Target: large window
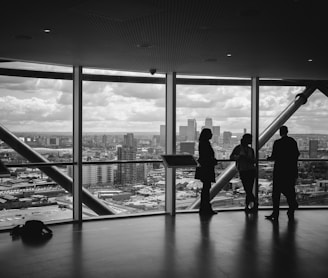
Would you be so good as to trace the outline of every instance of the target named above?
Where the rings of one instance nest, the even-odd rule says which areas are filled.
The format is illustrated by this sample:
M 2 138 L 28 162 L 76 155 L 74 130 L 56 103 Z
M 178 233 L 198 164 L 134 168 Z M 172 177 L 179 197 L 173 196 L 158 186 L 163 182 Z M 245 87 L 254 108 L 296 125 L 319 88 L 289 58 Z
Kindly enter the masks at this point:
M 9 175 L 2 174 L 0 180 L 0 227 L 9 227 L 20 224 L 30 219 L 39 219 L 45 221 L 54 221 L 68 219 L 72 219 L 72 211 L 68 203 L 71 203 L 71 194 L 64 188 L 57 183 L 55 175 L 67 175 L 67 164 L 72 163 L 72 151 L 73 147 L 72 136 L 72 80 L 67 80 L 36 77 L 32 78 L 11 76 L 0 76 L 0 125 L 1 129 L 0 148 L 0 158 L 3 163 L 9 166 Z M 19 63 L 24 68 L 35 68 L 35 64 Z M 45 167 L 47 163 L 58 163 L 57 168 L 48 170 L 52 167 Z M 32 163 L 46 164 L 39 167 L 28 166 Z M 17 65 L 9 64 L 8 68 L 16 68 Z M 45 67 L 41 64 L 37 69 Z M 65 71 L 70 71 L 68 67 Z
M 83 187 L 91 193 L 112 210 L 114 214 L 132 214 L 153 211 L 163 211 L 165 207 L 165 170 L 162 163 L 147 163 L 147 160 L 161 161 L 161 156 L 165 151 L 165 135 L 161 132 L 161 128 L 165 123 L 165 84 L 155 84 L 148 83 L 83 81 L 83 161 L 88 164 L 83 166 Z M 91 216 L 84 213 L 84 217 Z
M 29 219 L 39 219 L 43 221 L 60 221 L 72 218 L 73 198 L 71 194 L 73 186 L 73 135 L 73 98 L 72 67 L 13 62 L 3 62 L 0 69 L 0 160 L 8 166 L 9 172 L 0 174 L 0 228 L 7 228 L 24 222 Z M 82 166 L 82 183 L 84 194 L 91 193 L 92 204 L 106 206 L 113 215 L 128 215 L 149 212 L 165 211 L 165 192 L 166 186 L 165 169 L 160 156 L 165 153 L 165 80 L 163 75 L 112 71 L 107 70 L 83 69 L 82 148 Z M 234 163 L 229 158 L 231 151 L 240 141 L 242 135 L 251 130 L 251 95 L 250 80 L 228 80 L 180 76 L 176 90 L 176 149 L 178 154 L 188 153 L 198 157 L 198 137 L 203 127 L 211 128 L 213 133 L 212 144 L 216 158 L 220 161 L 215 169 L 217 177 Z M 297 197 L 301 205 L 327 205 L 328 170 L 328 133 L 327 114 L 328 98 L 317 90 L 301 108 L 286 122 L 291 136 L 296 139 L 301 153 L 299 165 L 299 177 L 296 185 Z M 260 134 L 305 88 L 301 87 L 260 86 Z M 194 179 L 194 169 L 176 169 L 176 208 L 181 211 L 192 207 L 199 196 L 202 185 L 200 181 Z M 272 176 L 272 163 L 265 160 L 272 150 L 272 143 L 279 137 L 276 133 L 259 151 L 259 198 L 261 206 L 271 206 Z M 212 201 L 215 208 L 244 206 L 245 193 L 237 173 L 222 189 Z M 96 217 L 97 213 L 87 204 L 83 204 L 83 218 Z
M 184 154 L 191 154 L 198 158 L 198 137 L 203 127 L 211 128 L 213 135 L 211 142 L 217 159 L 222 160 L 215 168 L 217 179 L 223 170 L 233 162 L 228 161 L 232 150 L 239 143 L 242 136 L 245 132 L 250 133 L 251 123 L 251 90 L 249 86 L 229 86 L 207 85 L 177 85 L 177 153 Z M 176 182 L 176 194 L 177 209 L 188 209 L 200 195 L 202 185 L 201 181 L 194 179 L 194 169 L 177 169 Z M 214 207 L 233 207 L 240 206 L 240 198 L 244 193 L 241 187 L 234 184 L 237 181 L 233 180 L 231 183 L 227 184 L 212 202 Z
M 309 98 L 307 102 L 296 111 L 288 120 L 285 124 L 289 130 L 289 136 L 293 137 L 297 142 L 300 151 L 299 164 L 299 173 L 296 185 L 297 198 L 300 205 L 328 205 L 328 199 L 327 189 L 328 179 L 328 133 L 327 112 L 328 98 L 317 89 Z M 262 130 L 272 122 L 288 105 L 294 101 L 296 95 L 302 92 L 306 88 L 302 87 L 260 87 L 260 126 Z M 266 157 L 270 156 L 274 140 L 279 138 L 279 131 L 260 149 L 260 155 L 259 180 L 259 197 L 260 205 L 272 205 L 271 200 L 273 163 L 264 161 Z M 281 204 L 286 204 L 284 197 Z

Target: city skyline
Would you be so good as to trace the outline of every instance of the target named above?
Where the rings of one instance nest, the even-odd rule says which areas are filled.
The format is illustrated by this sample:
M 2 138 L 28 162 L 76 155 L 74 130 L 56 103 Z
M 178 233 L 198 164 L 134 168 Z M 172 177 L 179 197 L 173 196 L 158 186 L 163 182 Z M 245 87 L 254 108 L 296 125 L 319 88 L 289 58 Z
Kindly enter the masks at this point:
M 165 86 L 160 84 L 148 84 L 89 82 L 83 81 L 83 132 L 159 132 L 160 126 L 165 124 Z M 0 76 L 0 111 L 1 123 L 12 132 L 72 132 L 72 81 L 4 76 Z M 205 118 L 212 118 L 214 126 L 221 126 L 221 132 L 228 131 L 240 134 L 244 128 L 250 131 L 251 119 L 251 108 L 250 87 L 244 86 L 221 86 L 177 85 L 177 109 L 176 113 L 177 127 L 185 125 L 188 119 L 196 119 L 198 127 L 205 125 Z M 307 103 L 296 112 L 286 123 L 289 127 L 290 133 L 310 133 L 327 134 L 328 122 L 322 120 L 328 117 L 328 98 L 317 90 L 309 99 Z M 297 87 L 260 87 L 260 132 L 279 115 L 303 88 Z M 112 72 L 116 74 L 125 74 L 121 72 Z

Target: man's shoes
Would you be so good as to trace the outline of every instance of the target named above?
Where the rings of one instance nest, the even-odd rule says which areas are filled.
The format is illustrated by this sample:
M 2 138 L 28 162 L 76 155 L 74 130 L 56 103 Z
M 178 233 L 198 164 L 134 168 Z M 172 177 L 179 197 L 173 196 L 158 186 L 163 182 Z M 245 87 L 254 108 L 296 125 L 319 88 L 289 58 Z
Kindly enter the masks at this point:
M 278 221 L 278 216 L 276 216 L 273 214 L 265 216 L 266 219 L 272 221 L 276 221 L 274 222 Z

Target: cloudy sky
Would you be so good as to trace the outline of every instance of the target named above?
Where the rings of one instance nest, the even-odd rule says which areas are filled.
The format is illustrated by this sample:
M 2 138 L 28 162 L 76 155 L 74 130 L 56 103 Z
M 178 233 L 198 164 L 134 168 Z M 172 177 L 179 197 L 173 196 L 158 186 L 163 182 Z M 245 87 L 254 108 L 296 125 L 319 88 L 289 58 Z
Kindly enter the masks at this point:
M 83 132 L 151 132 L 158 133 L 160 125 L 164 124 L 165 116 L 165 85 L 112 83 L 98 82 L 83 82 Z M 36 132 L 45 131 L 59 131 L 72 132 L 72 81 L 0 76 L 0 123 L 12 131 L 32 131 Z M 214 125 L 221 125 L 221 132 L 228 131 L 235 133 L 241 133 L 244 128 L 250 129 L 250 87 L 218 86 L 201 86 L 177 85 L 177 130 L 180 125 L 187 125 L 187 119 L 196 119 L 199 130 L 204 123 L 206 117 L 212 118 Z M 291 133 L 320 133 L 327 134 L 328 126 L 328 98 L 319 91 L 316 91 L 305 105 L 298 110 L 287 123 Z M 294 98 L 304 88 L 290 87 L 260 87 L 260 131 L 264 129 Z

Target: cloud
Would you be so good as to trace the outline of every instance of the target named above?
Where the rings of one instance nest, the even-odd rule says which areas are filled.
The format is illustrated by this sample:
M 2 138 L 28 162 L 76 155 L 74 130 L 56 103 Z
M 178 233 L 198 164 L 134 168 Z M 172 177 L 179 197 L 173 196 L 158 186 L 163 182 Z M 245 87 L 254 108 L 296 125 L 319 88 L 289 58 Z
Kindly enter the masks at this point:
M 48 94 L 54 92 L 70 93 L 71 95 L 73 89 L 72 85 L 72 81 L 64 80 L 49 79 L 31 78 L 20 77 L 0 76 L 0 86 L 1 92 L 5 91 L 11 94 L 16 94 L 20 95 L 33 94 L 33 95 L 40 94 Z
M 71 107 L 60 106 L 52 101 L 42 99 L 34 97 L 26 99 L 19 99 L 15 97 L 10 96 L 0 97 L 0 118 L 9 120 L 15 122 L 21 122 L 22 124 L 30 122 L 58 121 L 65 120 L 72 120 L 72 111 Z
M 165 123 L 165 86 L 158 84 L 144 84 L 93 82 L 83 82 L 83 130 L 88 131 L 159 131 L 159 125 Z M 1 123 L 5 123 L 7 127 L 38 131 L 36 130 L 72 129 L 72 112 L 73 94 L 72 81 L 0 76 L 0 111 Z M 243 128 L 250 129 L 251 121 L 251 88 L 247 86 L 205 86 L 177 85 L 177 109 L 176 113 L 177 129 L 181 125 L 187 125 L 187 119 L 196 119 L 199 128 L 203 125 L 206 117 L 211 117 L 215 125 L 220 125 L 222 131 L 242 132 Z M 309 101 L 296 112 L 288 122 L 291 126 L 294 133 L 309 132 L 326 132 L 328 128 L 326 121 L 327 117 L 328 98 L 318 91 L 310 97 Z M 302 92 L 305 88 L 293 87 L 273 87 L 267 86 L 260 88 L 260 131 L 270 124 L 295 98 L 296 94 Z
M 161 99 L 165 98 L 165 86 L 160 84 L 146 84 L 126 83 L 113 83 L 112 86 L 113 92 L 114 94 L 126 97 L 132 97 L 138 99 Z

